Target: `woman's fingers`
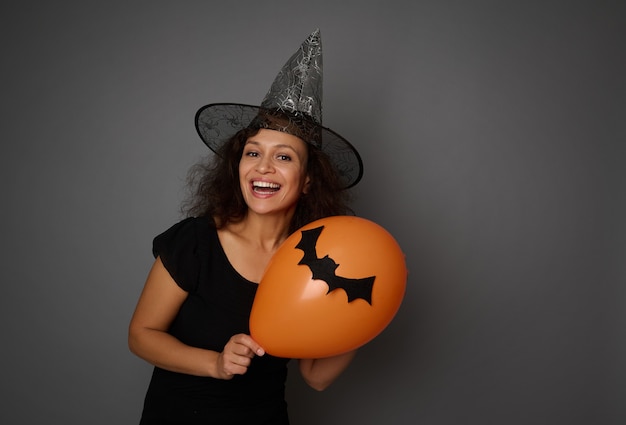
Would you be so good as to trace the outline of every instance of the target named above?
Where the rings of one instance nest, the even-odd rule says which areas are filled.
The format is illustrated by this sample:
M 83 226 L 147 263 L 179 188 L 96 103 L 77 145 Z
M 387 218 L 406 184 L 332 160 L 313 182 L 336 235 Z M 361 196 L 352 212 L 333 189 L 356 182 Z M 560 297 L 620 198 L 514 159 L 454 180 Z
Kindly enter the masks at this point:
M 218 358 L 219 368 L 222 372 L 224 379 L 230 379 L 237 374 L 242 375 L 246 373 L 255 355 L 264 355 L 264 351 L 261 346 L 252 339 L 249 335 L 243 334 L 237 334 L 232 337 L 225 346 Z

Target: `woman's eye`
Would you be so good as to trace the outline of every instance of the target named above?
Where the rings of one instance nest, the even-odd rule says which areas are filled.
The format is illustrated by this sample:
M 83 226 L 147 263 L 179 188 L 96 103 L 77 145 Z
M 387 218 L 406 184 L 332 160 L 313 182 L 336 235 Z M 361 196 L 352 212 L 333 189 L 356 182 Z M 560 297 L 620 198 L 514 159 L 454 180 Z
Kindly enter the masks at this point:
M 278 159 L 282 160 L 283 161 L 290 161 L 291 159 L 291 157 L 287 155 L 278 155 Z
M 245 152 L 244 154 L 245 156 L 254 157 L 258 156 L 258 153 L 253 151 L 248 151 L 250 152 Z

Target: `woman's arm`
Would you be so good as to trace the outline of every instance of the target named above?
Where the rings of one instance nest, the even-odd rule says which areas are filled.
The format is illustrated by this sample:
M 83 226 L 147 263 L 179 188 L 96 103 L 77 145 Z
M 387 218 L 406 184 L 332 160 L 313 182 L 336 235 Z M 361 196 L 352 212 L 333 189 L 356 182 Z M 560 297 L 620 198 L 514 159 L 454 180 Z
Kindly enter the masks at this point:
M 263 349 L 248 335 L 240 334 L 232 337 L 221 353 L 185 345 L 167 332 L 169 327 L 188 294 L 176 284 L 163 265 L 159 257 L 157 258 L 149 274 L 129 326 L 128 342 L 130 350 L 139 357 L 160 368 L 176 372 L 200 376 L 208 376 L 221 379 L 230 379 L 236 374 L 242 374 L 246 372 L 252 358 L 256 355 L 263 355 Z
M 302 376 L 306 383 L 313 388 L 319 391 L 326 389 L 348 366 L 356 355 L 357 349 L 343 354 L 331 357 L 318 359 L 299 359 L 299 368 Z

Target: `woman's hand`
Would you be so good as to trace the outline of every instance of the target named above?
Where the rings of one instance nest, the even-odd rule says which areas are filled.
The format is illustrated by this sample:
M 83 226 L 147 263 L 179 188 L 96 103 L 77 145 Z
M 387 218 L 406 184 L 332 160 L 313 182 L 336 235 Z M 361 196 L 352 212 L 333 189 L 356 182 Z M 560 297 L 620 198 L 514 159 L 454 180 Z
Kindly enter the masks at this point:
M 219 353 L 217 360 L 217 373 L 219 378 L 229 380 L 235 375 L 242 375 L 246 373 L 251 362 L 255 356 L 261 356 L 265 354 L 264 349 L 248 335 L 244 334 L 238 334 L 231 337 L 221 353 Z

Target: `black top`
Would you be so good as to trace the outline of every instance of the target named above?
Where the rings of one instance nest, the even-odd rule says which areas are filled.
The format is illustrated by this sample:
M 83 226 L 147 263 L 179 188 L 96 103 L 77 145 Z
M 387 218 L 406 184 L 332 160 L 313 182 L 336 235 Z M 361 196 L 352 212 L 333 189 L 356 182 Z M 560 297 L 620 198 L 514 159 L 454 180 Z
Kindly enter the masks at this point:
M 153 254 L 160 257 L 165 267 L 179 286 L 189 293 L 168 332 L 187 345 L 221 352 L 230 337 L 238 333 L 249 333 L 249 315 L 258 285 L 242 277 L 230 264 L 218 238 L 216 229 L 208 218 L 188 218 L 176 224 L 155 238 L 153 244 Z M 145 401 L 141 424 L 191 423 L 216 424 L 288 424 L 284 394 L 288 360 L 267 355 L 255 357 L 245 375 L 236 375 L 230 380 L 225 380 L 187 375 L 168 371 L 155 367 Z

